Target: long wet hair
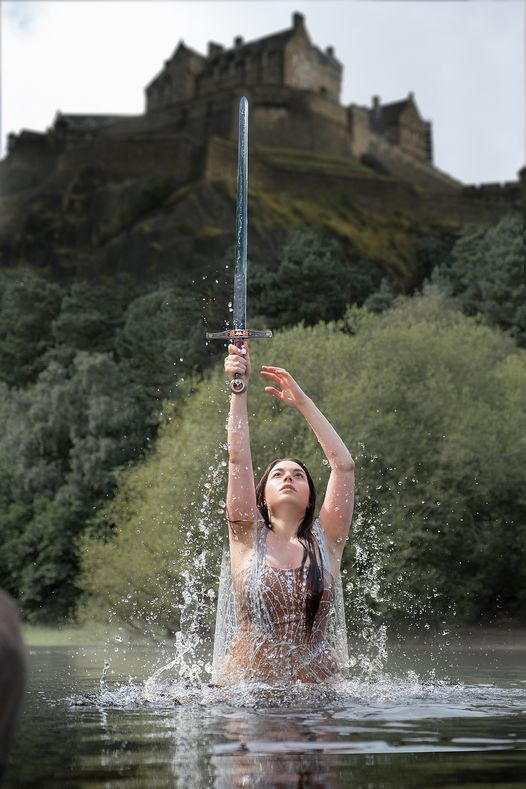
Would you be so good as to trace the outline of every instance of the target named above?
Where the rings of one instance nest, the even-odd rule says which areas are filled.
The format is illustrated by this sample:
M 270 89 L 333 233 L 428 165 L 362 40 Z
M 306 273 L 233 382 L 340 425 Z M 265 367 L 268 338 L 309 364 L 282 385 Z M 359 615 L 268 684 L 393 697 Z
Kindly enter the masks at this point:
M 309 502 L 303 519 L 298 529 L 297 537 L 304 549 L 301 567 L 302 571 L 308 557 L 309 563 L 306 582 L 306 593 L 305 609 L 307 632 L 311 633 L 324 589 L 323 568 L 321 554 L 318 561 L 312 529 L 316 502 L 316 493 L 314 483 L 310 474 L 303 462 L 295 458 L 279 458 L 272 461 L 267 467 L 256 488 L 256 500 L 259 511 L 267 527 L 272 528 L 269 511 L 265 499 L 265 488 L 270 473 L 274 466 L 283 460 L 293 462 L 300 466 L 306 475 L 309 487 Z

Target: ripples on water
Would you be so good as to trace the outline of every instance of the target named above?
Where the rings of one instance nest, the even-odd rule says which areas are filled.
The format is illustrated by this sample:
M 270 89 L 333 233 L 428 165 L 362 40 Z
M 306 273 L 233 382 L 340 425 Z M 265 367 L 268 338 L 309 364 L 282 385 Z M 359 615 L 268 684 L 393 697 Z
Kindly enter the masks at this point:
M 138 714 L 151 739 L 161 738 L 170 755 L 170 763 L 178 785 L 190 787 L 213 786 L 343 786 L 394 787 L 459 786 L 476 780 L 477 786 L 518 786 L 526 775 L 524 757 L 526 746 L 526 685 L 508 676 L 511 687 L 422 679 L 411 670 L 402 678 L 384 674 L 373 681 L 353 679 L 332 685 L 307 685 L 269 686 L 262 683 L 247 683 L 225 688 L 170 679 L 170 663 L 142 682 L 105 682 L 95 693 L 68 697 L 71 713 L 100 712 L 108 739 L 115 739 L 119 724 Z M 149 750 L 141 730 L 140 741 L 127 747 Z
M 313 685 L 298 683 L 279 686 L 253 682 L 222 687 L 206 684 L 158 680 L 160 670 L 143 683 L 128 682 L 115 683 L 109 688 L 103 681 L 100 691 L 92 694 L 71 696 L 67 700 L 72 707 L 114 708 L 119 709 L 163 708 L 184 705 L 221 705 L 243 709 L 268 709 L 281 708 L 284 714 L 297 707 L 306 709 L 323 707 L 324 711 L 338 713 L 341 718 L 343 709 L 353 718 L 380 719 L 395 716 L 397 720 L 457 717 L 481 717 L 489 715 L 507 715 L 515 712 L 526 713 L 526 691 L 525 687 L 511 688 L 500 688 L 490 685 L 467 685 L 460 683 L 453 684 L 441 681 L 423 682 L 412 672 L 403 680 L 386 677 L 378 681 L 346 680 L 335 684 Z
M 384 789 L 469 786 L 516 787 L 526 785 L 526 684 L 524 680 L 524 649 L 442 651 L 443 664 L 458 661 L 457 681 L 445 681 L 434 677 L 426 647 L 427 670 L 422 667 L 422 654 L 402 652 L 372 678 L 354 678 L 335 685 L 301 685 L 272 687 L 262 684 L 242 684 L 227 688 L 178 679 L 173 663 L 164 658 L 159 668 L 160 651 L 130 646 L 115 648 L 56 648 L 31 650 L 31 685 L 6 787 L 14 789 L 21 787 L 125 787 L 173 786 L 190 788 L 250 786 L 350 786 Z M 416 667 L 410 670 L 398 669 L 398 665 Z M 436 675 L 446 676 L 439 666 Z

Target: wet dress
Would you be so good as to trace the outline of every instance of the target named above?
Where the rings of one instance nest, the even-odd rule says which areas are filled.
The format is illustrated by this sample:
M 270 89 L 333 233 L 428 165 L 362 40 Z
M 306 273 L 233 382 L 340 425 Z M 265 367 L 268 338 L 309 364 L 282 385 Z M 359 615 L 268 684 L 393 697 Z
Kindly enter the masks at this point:
M 328 621 L 333 611 L 334 595 L 334 578 L 328 570 L 328 558 L 324 535 L 317 520 L 313 532 L 324 571 L 324 588 L 311 631 L 307 626 L 306 612 L 308 561 L 302 566 L 286 569 L 273 566 L 266 560 L 266 540 L 269 529 L 263 524 L 257 524 L 254 550 L 249 568 L 232 572 L 232 584 L 237 626 L 235 634 L 225 655 L 223 677 L 228 683 L 242 680 L 275 683 L 297 681 L 312 683 L 334 681 L 341 678 L 336 655 L 326 636 Z

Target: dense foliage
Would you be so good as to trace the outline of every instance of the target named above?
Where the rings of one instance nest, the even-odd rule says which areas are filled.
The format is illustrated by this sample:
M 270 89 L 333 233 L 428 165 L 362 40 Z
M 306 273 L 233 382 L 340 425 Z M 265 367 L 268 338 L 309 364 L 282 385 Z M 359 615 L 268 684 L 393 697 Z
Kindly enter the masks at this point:
M 448 294 L 455 298 L 461 308 L 469 315 L 480 314 L 491 325 L 496 325 L 508 331 L 520 346 L 526 346 L 526 228 L 524 220 L 517 216 L 507 216 L 495 226 L 474 226 L 467 228 L 454 246 L 450 255 L 445 255 L 439 265 L 433 269 L 432 280 Z
M 0 422 L 3 428 L 0 437 L 0 586 L 15 595 L 26 618 L 55 620 L 71 612 L 78 594 L 76 540 L 88 524 L 99 523 L 98 510 L 114 494 L 117 468 L 137 461 L 155 437 L 162 400 L 178 398 L 177 382 L 220 352 L 220 346 L 204 350 L 203 300 L 207 291 L 204 287 L 187 296 L 174 284 L 160 283 L 143 294 L 134 287 L 115 283 L 113 287 L 86 282 L 58 285 L 29 273 L 2 272 L 0 300 Z M 209 319 L 219 323 L 219 311 L 227 309 L 221 297 L 207 300 Z
M 98 537 L 89 550 L 102 561 L 116 550 L 109 580 L 96 573 L 100 603 L 103 589 L 117 602 L 129 579 L 144 578 L 139 609 L 144 612 L 147 600 L 157 600 L 161 620 L 169 630 L 177 617 L 171 606 L 164 610 L 165 589 L 177 589 L 180 579 L 176 548 L 181 538 L 180 503 L 189 480 L 196 487 L 202 469 L 209 467 L 210 440 L 221 442 L 223 395 L 217 396 L 217 411 L 210 410 L 210 391 L 197 381 L 224 352 L 220 343 L 203 344 L 204 328 L 222 329 L 228 310 L 232 274 L 231 256 L 195 277 L 185 290 L 176 280 L 157 281 L 145 288 L 123 277 L 110 281 L 55 282 L 27 271 L 0 271 L 0 532 L 0 585 L 17 597 L 26 618 L 55 620 L 71 613 L 79 596 L 78 540 L 87 530 Z M 386 276 L 377 260 L 353 257 L 335 238 L 305 230 L 291 233 L 274 260 L 252 267 L 249 294 L 253 323 L 275 329 L 303 322 L 308 328 L 321 320 L 342 319 L 349 303 L 366 305 L 359 314 L 360 326 L 384 320 L 396 299 L 396 284 Z M 520 220 L 508 218 L 491 228 L 467 228 L 457 240 L 455 231 L 439 230 L 419 239 L 411 253 L 420 277 L 429 275 L 466 312 L 504 329 L 521 345 L 525 334 Z M 345 407 L 324 399 L 335 373 L 351 376 L 341 385 L 342 399 L 350 392 L 354 374 L 339 357 L 352 359 L 351 345 L 331 345 L 341 341 L 358 343 L 356 329 L 349 319 L 338 327 L 311 329 L 325 349 L 318 352 L 321 379 L 312 390 L 329 410 Z M 501 578 L 519 554 L 510 547 L 512 558 L 488 560 L 488 549 L 474 551 L 467 566 L 480 581 L 481 605 L 463 602 L 459 609 L 463 616 L 495 612 L 501 605 L 508 615 L 518 615 L 520 596 L 513 586 L 521 575 L 511 572 L 510 592 L 497 598 L 486 581 L 490 571 Z M 130 517 L 121 496 L 150 502 L 145 527 L 160 569 L 155 578 L 148 576 L 151 560 L 132 549 L 128 565 L 121 563 L 123 518 Z M 165 516 L 161 475 L 154 485 L 148 477 L 160 421 L 161 442 L 177 428 L 177 441 L 191 447 L 178 452 Z M 521 522 L 510 501 L 521 505 L 521 484 L 515 466 L 502 492 L 502 505 L 493 523 Z M 454 393 L 473 364 L 470 344 L 457 347 L 458 357 L 444 379 Z M 489 528 L 482 504 L 475 525 L 488 545 L 513 543 L 515 529 Z M 414 378 L 426 369 L 426 355 L 435 353 L 423 319 L 416 338 Z M 450 473 L 458 507 L 472 509 L 470 497 L 459 488 L 460 482 L 474 472 L 470 465 L 464 473 L 452 466 Z M 449 542 L 428 540 L 438 566 L 450 562 Z M 297 425 L 290 415 L 273 416 L 284 437 L 296 435 Z M 501 419 L 501 398 L 488 398 L 487 419 L 494 425 Z M 362 512 L 377 512 L 376 494 L 364 499 L 362 484 Z M 200 499 L 198 494 L 184 521 L 190 534 Z M 386 442 L 385 416 L 380 403 L 375 419 Z M 395 487 L 407 508 L 406 490 L 416 490 L 416 482 Z M 412 432 L 392 435 L 392 444 L 421 434 L 417 428 Z M 486 359 L 491 376 L 481 381 L 482 391 L 494 380 L 493 363 Z M 297 329 L 299 344 L 311 342 L 307 329 Z M 204 431 L 194 447 L 192 433 L 198 421 Z M 157 502 L 145 495 L 147 483 L 158 493 Z M 410 548 L 419 564 L 423 542 Z M 383 357 L 377 374 L 386 375 L 389 367 Z M 450 397 L 454 409 L 464 390 Z M 514 458 L 520 466 L 522 446 L 518 445 Z M 272 344 L 272 355 L 280 349 L 281 338 Z M 461 427 L 470 433 L 473 415 Z M 118 490 L 115 508 L 105 508 Z M 358 435 L 352 427 L 347 435 L 354 443 Z M 219 391 L 218 372 L 210 385 Z M 441 493 L 441 507 L 451 494 Z M 180 524 L 169 533 L 166 523 Z M 502 356 L 513 356 L 511 344 Z M 122 617 L 133 619 L 127 607 Z M 415 409 L 414 421 L 424 416 Z M 350 401 L 345 410 L 354 414 Z
M 397 620 L 443 621 L 455 615 L 464 621 L 524 615 L 526 580 L 526 407 L 523 396 L 526 385 L 526 356 L 506 336 L 464 316 L 431 288 L 422 296 L 397 300 L 393 308 L 379 315 L 353 308 L 341 322 L 282 331 L 270 344 L 253 345 L 254 368 L 266 360 L 289 368 L 340 431 L 356 458 L 358 499 L 353 531 L 344 559 L 351 625 L 365 605 Z M 125 621 L 137 623 L 154 620 L 172 630 L 177 613 L 179 580 L 190 558 L 198 556 L 203 506 L 208 506 L 208 560 L 215 574 L 225 524 L 221 506 L 224 495 L 225 417 L 228 400 L 220 368 L 196 388 L 178 416 L 166 418 L 154 450 L 144 463 L 121 476 L 118 492 L 107 513 L 115 528 L 111 540 L 92 534 L 82 546 L 83 585 L 104 612 L 109 608 Z M 272 457 L 288 454 L 304 458 L 322 490 L 327 478 L 327 469 L 315 440 L 300 415 L 269 398 L 255 373 L 250 392 L 251 429 L 256 476 Z M 195 539 L 194 551 L 182 550 Z

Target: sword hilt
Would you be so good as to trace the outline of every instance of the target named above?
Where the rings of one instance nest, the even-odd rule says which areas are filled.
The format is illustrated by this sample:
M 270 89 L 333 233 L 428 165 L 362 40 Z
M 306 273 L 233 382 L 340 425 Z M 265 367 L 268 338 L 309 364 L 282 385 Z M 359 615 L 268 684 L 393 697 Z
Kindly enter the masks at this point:
M 240 375 L 236 375 L 230 382 L 230 388 L 233 394 L 239 394 L 243 393 L 247 389 L 247 385 L 245 381 Z M 243 346 L 243 339 L 236 339 L 232 341 L 236 347 L 241 349 Z
M 268 338 L 272 338 L 272 331 L 268 330 L 233 329 L 217 332 L 206 332 L 206 337 L 208 340 L 213 339 L 222 339 L 231 341 L 235 343 L 236 340 L 240 342 L 239 348 L 241 347 L 242 341 L 246 339 Z
M 239 348 L 243 347 L 243 341 L 246 339 L 272 338 L 272 331 L 268 330 L 232 329 L 219 332 L 207 332 L 205 337 L 209 340 L 214 339 L 223 339 L 231 342 Z M 236 376 L 230 383 L 231 391 L 235 394 L 242 394 L 246 389 L 246 383 L 240 376 Z

